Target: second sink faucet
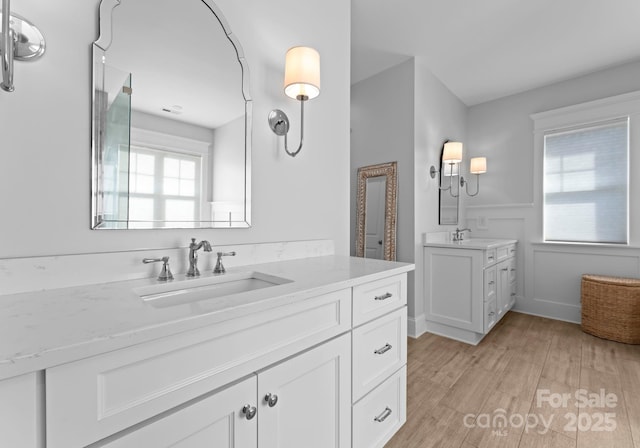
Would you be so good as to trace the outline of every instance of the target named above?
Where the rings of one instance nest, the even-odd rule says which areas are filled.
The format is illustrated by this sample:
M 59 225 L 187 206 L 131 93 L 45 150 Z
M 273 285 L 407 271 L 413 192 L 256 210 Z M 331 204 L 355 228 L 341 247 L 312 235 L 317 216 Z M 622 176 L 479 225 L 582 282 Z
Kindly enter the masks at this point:
M 207 252 L 211 252 L 212 250 L 211 244 L 207 241 L 203 239 L 200 243 L 196 243 L 196 238 L 191 238 L 191 243 L 189 246 L 189 257 L 188 255 L 189 267 L 186 276 L 190 277 L 199 276 L 200 274 L 197 265 L 197 251 L 201 248 Z
M 456 228 L 455 232 L 453 236 L 453 241 L 456 242 L 463 241 L 464 235 L 463 231 L 464 232 L 467 231 L 471 232 L 471 229 L 467 228 L 461 229 Z

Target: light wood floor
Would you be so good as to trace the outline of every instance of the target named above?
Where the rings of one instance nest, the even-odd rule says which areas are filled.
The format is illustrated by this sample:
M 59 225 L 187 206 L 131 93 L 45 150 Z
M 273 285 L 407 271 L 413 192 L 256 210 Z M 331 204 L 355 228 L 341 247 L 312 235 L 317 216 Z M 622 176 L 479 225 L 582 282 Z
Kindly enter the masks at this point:
M 477 347 L 430 334 L 408 341 L 408 393 L 407 422 L 386 447 L 397 448 L 460 447 L 584 448 L 640 448 L 640 347 L 603 340 L 583 333 L 578 325 L 510 312 Z M 617 402 L 614 407 L 576 407 L 584 395 L 580 388 L 592 393 L 616 394 Z M 559 399 L 552 402 L 536 399 L 546 393 L 567 395 L 566 406 L 562 405 L 561 395 L 545 395 Z M 501 428 L 491 422 L 496 415 L 505 415 L 508 420 Z M 527 429 L 521 423 L 520 417 L 528 419 L 531 428 Z

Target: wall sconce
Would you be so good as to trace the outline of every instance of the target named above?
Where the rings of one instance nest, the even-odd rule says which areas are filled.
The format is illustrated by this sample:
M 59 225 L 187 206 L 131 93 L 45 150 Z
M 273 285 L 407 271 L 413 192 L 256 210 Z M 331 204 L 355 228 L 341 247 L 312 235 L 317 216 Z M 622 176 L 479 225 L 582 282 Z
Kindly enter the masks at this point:
M 44 54 L 45 48 L 45 41 L 40 31 L 31 23 L 16 14 L 11 15 L 10 8 L 10 0 L 2 0 L 2 17 L 1 21 L 2 31 L 0 52 L 2 59 L 1 63 L 2 69 L 2 80 L 0 87 L 5 91 L 10 92 L 14 92 L 13 76 L 14 72 L 13 67 L 14 60 L 21 61 L 28 61 L 37 59 Z
M 319 54 L 315 49 L 308 47 L 293 47 L 286 52 L 284 88 L 285 94 L 289 97 L 300 101 L 301 107 L 301 118 L 300 143 L 296 151 L 291 152 L 288 148 L 287 136 L 289 129 L 289 120 L 286 114 L 281 110 L 275 109 L 270 112 L 268 119 L 270 128 L 276 135 L 284 136 L 285 152 L 294 158 L 302 149 L 304 133 L 304 102 L 318 96 L 320 92 L 320 58 Z
M 461 142 L 455 142 L 445 141 L 442 156 L 442 165 L 447 164 L 449 169 L 442 173 L 433 166 L 430 167 L 430 174 L 431 178 L 435 178 L 437 174 L 441 174 L 439 180 L 439 190 L 448 191 L 452 197 L 458 197 L 460 189 L 458 187 L 458 193 L 454 194 L 453 184 L 458 184 L 457 179 L 454 183 L 453 177 L 459 177 L 459 183 L 460 187 L 464 187 L 468 196 L 476 196 L 479 192 L 479 175 L 487 172 L 487 166 L 486 157 L 476 157 L 471 159 L 470 164 L 470 173 L 476 175 L 477 181 L 477 190 L 474 194 L 469 193 L 468 185 L 469 183 L 461 174 L 461 169 L 460 165 L 462 161 L 463 145 Z M 443 187 L 442 176 L 449 177 L 449 186 Z

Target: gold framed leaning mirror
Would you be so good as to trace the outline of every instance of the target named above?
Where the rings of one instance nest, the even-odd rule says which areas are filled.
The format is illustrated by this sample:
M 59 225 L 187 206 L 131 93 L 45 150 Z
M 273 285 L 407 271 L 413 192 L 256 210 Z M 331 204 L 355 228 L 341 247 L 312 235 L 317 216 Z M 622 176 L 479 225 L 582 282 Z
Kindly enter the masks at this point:
M 91 228 L 97 229 L 220 228 L 247 228 L 251 222 L 251 152 L 252 104 L 249 92 L 249 71 L 240 43 L 220 10 L 212 0 L 101 0 L 99 12 L 100 36 L 93 44 L 92 170 L 92 209 Z
M 391 261 L 396 261 L 397 189 L 397 162 L 390 162 L 358 168 L 357 174 L 357 189 L 356 256 L 360 257 L 380 259 Z

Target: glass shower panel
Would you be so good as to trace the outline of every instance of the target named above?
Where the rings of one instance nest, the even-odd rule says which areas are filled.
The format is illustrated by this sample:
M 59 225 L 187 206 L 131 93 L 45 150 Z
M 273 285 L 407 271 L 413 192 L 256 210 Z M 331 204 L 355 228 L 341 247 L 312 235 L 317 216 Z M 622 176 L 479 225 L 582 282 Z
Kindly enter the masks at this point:
M 111 81 L 112 88 L 108 89 L 107 94 L 108 102 L 106 114 L 106 127 L 107 131 L 105 136 L 103 156 L 103 213 L 104 219 L 102 227 L 115 228 L 127 228 L 127 224 L 129 212 L 129 163 L 130 141 L 131 99 L 131 74 L 121 72 L 111 67 L 107 72 L 106 78 Z

